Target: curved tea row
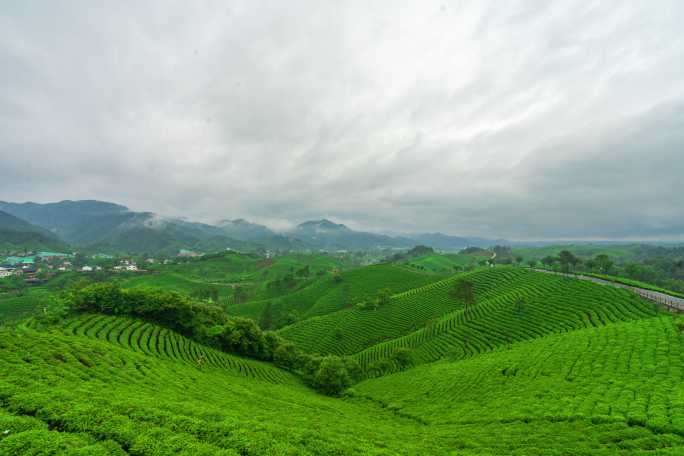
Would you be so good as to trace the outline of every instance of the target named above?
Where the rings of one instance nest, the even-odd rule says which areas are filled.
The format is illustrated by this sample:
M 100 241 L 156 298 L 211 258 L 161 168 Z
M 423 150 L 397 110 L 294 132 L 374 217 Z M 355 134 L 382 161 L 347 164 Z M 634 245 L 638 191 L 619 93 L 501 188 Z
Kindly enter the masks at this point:
M 237 374 L 274 383 L 292 383 L 292 376 L 268 364 L 231 355 L 197 343 L 175 332 L 154 324 L 132 318 L 87 314 L 70 320 L 65 326 L 65 330 L 68 334 L 91 337 L 113 343 L 144 354 L 171 359 L 196 366 L 200 368 L 207 367 L 226 369 Z

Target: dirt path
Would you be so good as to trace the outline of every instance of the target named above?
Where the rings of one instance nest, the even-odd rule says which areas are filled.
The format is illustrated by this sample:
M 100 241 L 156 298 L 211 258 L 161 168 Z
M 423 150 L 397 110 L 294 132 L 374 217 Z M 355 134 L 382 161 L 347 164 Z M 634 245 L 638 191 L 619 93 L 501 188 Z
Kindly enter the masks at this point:
M 545 273 L 564 276 L 581 280 L 589 281 L 597 284 L 615 287 L 629 290 L 644 298 L 665 306 L 671 311 L 684 312 L 684 299 L 664 293 L 645 289 L 620 283 L 579 274 L 568 274 L 534 268 L 535 271 Z

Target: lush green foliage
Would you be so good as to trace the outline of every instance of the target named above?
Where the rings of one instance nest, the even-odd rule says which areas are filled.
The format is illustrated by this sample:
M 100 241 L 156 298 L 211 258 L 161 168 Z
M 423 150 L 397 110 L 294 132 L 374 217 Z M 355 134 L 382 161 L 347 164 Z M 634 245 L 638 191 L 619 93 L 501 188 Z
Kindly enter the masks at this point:
M 29 325 L 0 330 L 0 454 L 263 455 L 442 454 L 473 455 L 678 455 L 684 453 L 684 318 L 666 316 L 652 304 L 624 290 L 514 267 L 483 268 L 445 279 L 392 264 L 324 274 L 298 260 L 271 275 L 268 271 L 278 263 L 254 265 L 242 255 L 234 259 L 247 262 L 245 276 L 255 278 L 250 293 L 275 278 L 297 277 L 296 291 L 266 300 L 254 319 L 271 324 L 281 308 L 299 312 L 299 322 L 275 333 L 262 330 L 254 320 L 232 316 L 210 295 L 199 296 L 109 283 L 70 283 L 58 300 L 45 289 L 26 289 L 24 297 L 36 297 L 38 316 Z M 221 255 L 206 261 L 218 270 L 230 262 Z M 207 279 L 180 274 L 207 286 L 216 280 L 207 269 Z M 69 306 L 80 312 L 65 319 Z M 255 304 L 228 305 L 228 311 Z
M 586 275 L 602 279 L 619 283 L 626 285 L 667 294 L 678 297 L 684 298 L 684 293 L 681 293 L 670 290 L 647 283 L 636 280 L 626 278 L 612 275 L 591 273 L 585 273 Z
M 402 337 L 372 346 L 354 355 L 372 376 L 403 368 L 392 360 L 396 349 L 403 347 L 411 350 L 411 359 L 414 364 L 434 361 L 445 357 L 460 359 L 508 346 L 513 342 L 545 336 L 552 333 L 600 326 L 622 321 L 636 320 L 655 315 L 656 311 L 654 304 L 626 291 L 561 277 L 518 269 L 507 282 L 501 282 L 493 294 L 485 291 L 492 281 L 496 282 L 498 274 L 506 274 L 505 270 L 499 269 L 496 273 L 472 275 L 477 302 L 468 317 L 461 309 L 446 314 L 423 327 Z
M 344 271 L 336 275 L 324 275 L 308 286 L 289 294 L 268 300 L 250 302 L 229 308 L 231 314 L 248 317 L 256 320 L 260 319 L 267 305 L 271 305 L 273 327 L 279 327 L 310 317 L 328 314 L 342 309 L 352 307 L 356 304 L 374 298 L 379 290 L 386 288 L 395 293 L 409 290 L 435 281 L 442 277 L 412 271 L 395 265 L 383 264 Z
M 24 287 L 19 291 L 0 293 L 0 324 L 6 324 L 11 323 L 41 312 L 47 301 L 50 295 L 49 291 L 42 287 L 31 288 Z
M 452 424 L 475 424 L 483 426 L 493 423 L 534 422 L 552 423 L 588 420 L 597 425 L 614 425 L 616 429 L 629 425 L 636 428 L 627 434 L 616 433 L 614 441 L 625 448 L 658 447 L 676 443 L 682 452 L 684 432 L 684 334 L 677 331 L 671 317 L 656 317 L 638 321 L 585 329 L 512 345 L 506 349 L 457 362 L 444 361 L 383 378 L 361 383 L 354 388 L 355 395 L 391 405 L 394 410 L 433 425 Z M 647 429 L 656 435 L 630 442 L 628 435 L 645 435 L 635 429 Z
M 272 332 L 265 332 L 251 319 L 228 317 L 221 308 L 208 304 L 195 301 L 179 293 L 137 289 L 124 290 L 115 284 L 105 283 L 92 285 L 72 291 L 68 299 L 70 305 L 74 310 L 82 312 L 96 312 L 113 315 L 124 315 L 140 317 L 168 328 L 223 351 L 242 355 L 261 360 L 274 361 L 276 352 L 284 343 L 281 338 Z M 331 369 L 332 358 L 322 358 L 302 353 L 295 349 L 291 358 L 282 354 L 277 358 L 281 367 L 300 373 L 305 381 L 324 393 L 334 395 L 339 394 L 350 385 L 355 375 L 350 372 L 355 361 L 336 359 L 341 368 Z

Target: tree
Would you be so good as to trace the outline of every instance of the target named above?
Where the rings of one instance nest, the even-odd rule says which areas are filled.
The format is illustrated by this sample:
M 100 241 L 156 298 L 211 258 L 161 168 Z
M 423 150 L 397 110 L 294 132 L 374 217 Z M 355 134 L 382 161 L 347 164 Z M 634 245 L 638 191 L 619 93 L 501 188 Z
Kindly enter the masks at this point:
M 558 260 L 561 266 L 563 272 L 567 273 L 579 263 L 579 259 L 571 252 L 567 250 L 564 250 L 559 253 Z
M 352 379 L 343 360 L 336 356 L 328 356 L 322 359 L 313 377 L 313 386 L 317 389 L 325 394 L 336 396 L 340 394 L 345 389 L 351 385 Z
M 523 262 L 524 258 L 521 256 L 517 256 L 516 255 L 515 260 L 518 265 L 521 265 Z
M 272 305 L 270 301 L 267 301 L 261 313 L 259 321 L 259 326 L 263 329 L 271 329 L 273 325 L 273 316 Z
M 379 291 L 377 295 L 377 301 L 378 307 L 383 306 L 384 306 L 390 303 L 391 297 L 391 290 L 388 288 L 384 288 L 380 290 Z
M 411 356 L 411 352 L 409 348 L 403 347 L 398 347 L 393 353 L 392 357 L 397 363 L 400 367 L 404 368 L 410 366 L 413 362 Z
M 604 254 L 600 254 L 595 257 L 594 261 L 596 265 L 599 269 L 601 273 L 605 274 L 609 273 L 614 264 L 612 260 L 608 256 Z
M 463 303 L 464 307 L 464 315 L 467 319 L 472 312 L 472 308 L 475 304 L 474 286 L 472 282 L 465 280 L 459 280 L 454 284 L 453 295 L 456 299 L 458 299 Z
M 541 259 L 542 264 L 548 268 L 548 267 L 552 267 L 555 262 L 556 264 L 557 259 L 552 256 L 547 256 Z
M 537 260 L 533 259 L 529 259 L 527 262 L 528 266 L 531 268 L 536 268 L 537 264 Z
M 243 302 L 247 299 L 247 295 L 243 288 L 241 286 L 237 285 L 234 289 L 233 295 L 234 301 L 235 304 L 239 304 Z

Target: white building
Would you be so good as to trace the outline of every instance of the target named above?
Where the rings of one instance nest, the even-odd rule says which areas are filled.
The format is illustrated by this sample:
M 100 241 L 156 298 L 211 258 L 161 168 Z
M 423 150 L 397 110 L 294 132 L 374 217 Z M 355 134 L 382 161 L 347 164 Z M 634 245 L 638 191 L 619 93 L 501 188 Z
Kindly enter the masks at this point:
M 91 272 L 93 271 L 93 267 L 86 265 L 81 268 L 82 273 L 83 272 Z
M 3 278 L 8 277 L 12 275 L 12 271 L 8 269 L 0 267 L 0 278 Z
M 136 264 L 128 264 L 125 269 L 128 271 L 138 271 L 138 268 Z

